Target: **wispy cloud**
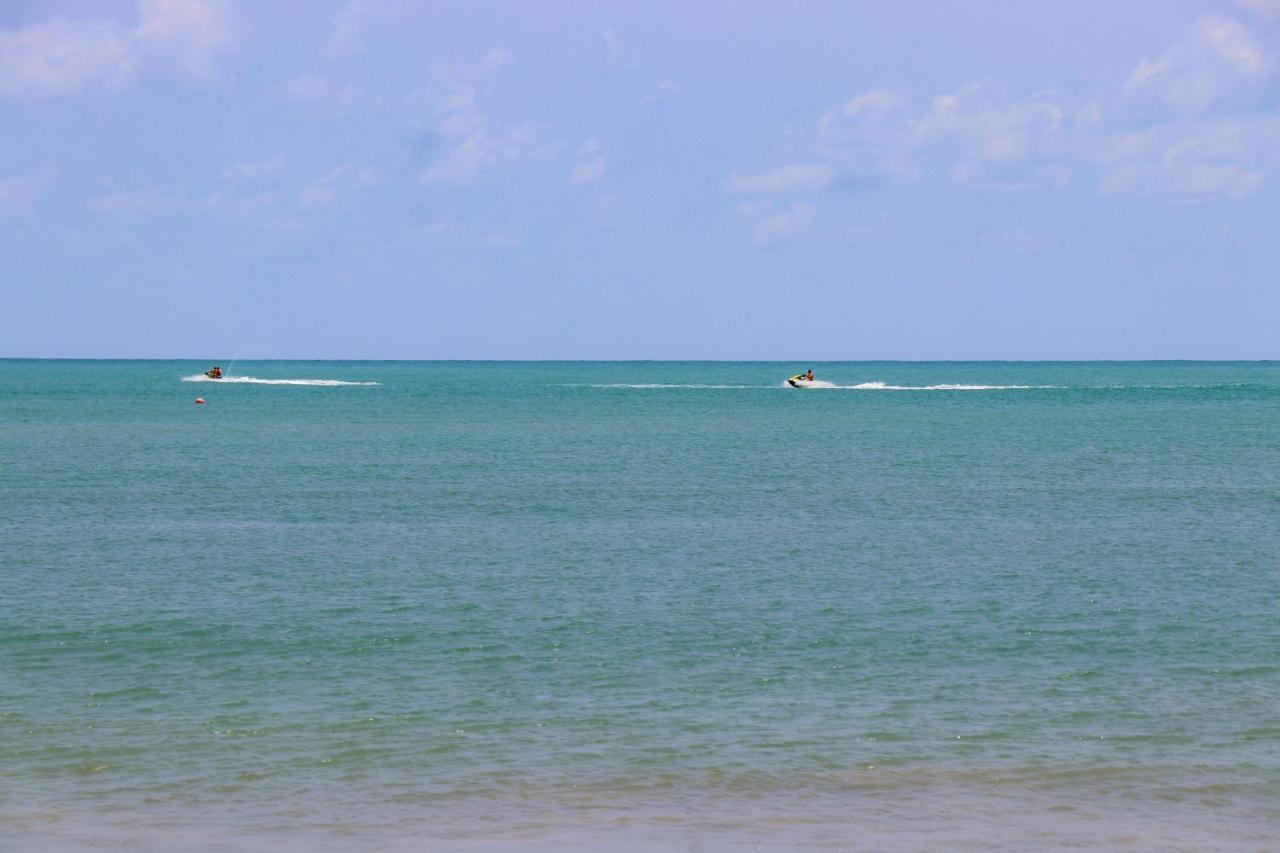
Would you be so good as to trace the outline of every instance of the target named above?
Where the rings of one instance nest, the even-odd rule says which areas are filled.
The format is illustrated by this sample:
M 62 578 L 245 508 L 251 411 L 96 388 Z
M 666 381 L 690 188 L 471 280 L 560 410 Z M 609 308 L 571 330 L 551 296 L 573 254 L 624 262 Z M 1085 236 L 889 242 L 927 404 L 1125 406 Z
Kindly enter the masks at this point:
M 52 183 L 56 174 L 51 170 L 47 169 L 34 174 L 13 176 L 0 178 L 0 213 L 13 213 L 31 209 Z
M 595 140 L 591 140 L 584 144 L 579 153 L 579 159 L 569 177 L 569 184 L 578 185 L 597 182 L 605 176 L 608 166 L 604 146 Z
M 831 183 L 833 176 L 832 169 L 824 165 L 793 164 L 762 173 L 747 174 L 734 172 L 727 181 L 726 185 L 730 192 L 742 194 L 767 194 L 774 195 L 812 192 L 824 189 Z
M 990 86 L 977 84 L 931 98 L 922 106 L 905 97 L 883 91 L 867 92 L 824 114 L 819 121 L 815 148 L 844 174 L 906 183 L 937 178 L 957 185 L 996 190 L 1013 190 L 1060 186 L 1070 181 L 1070 168 L 1063 161 L 1062 152 L 1067 136 L 1092 115 L 1087 110 L 1071 109 L 1043 94 L 1012 100 Z
M 893 239 L 899 235 L 899 225 L 896 217 L 889 211 L 881 210 L 868 212 L 859 212 L 854 217 L 835 224 L 832 232 L 836 237 L 853 242 L 883 242 Z
M 387 31 L 402 19 L 410 7 L 404 0 L 351 0 L 336 17 L 329 43 L 330 52 L 341 55 L 362 52 L 376 34 Z
M 1060 239 L 1056 233 L 1048 229 L 1026 226 L 1012 226 L 1007 228 L 991 232 L 985 235 L 982 240 L 983 245 L 988 248 L 1020 254 L 1041 254 L 1057 248 Z
M 304 74 L 284 80 L 275 89 L 275 93 L 298 104 L 311 113 L 324 116 L 345 116 L 361 109 L 378 107 L 383 99 L 365 93 L 361 88 L 353 83 L 336 83 L 324 76 L 313 74 Z
M 149 187 L 98 195 L 89 201 L 90 210 L 105 216 L 116 216 L 139 219 L 156 216 L 220 214 L 248 218 L 279 212 L 285 201 L 284 195 L 278 190 L 254 193 L 214 192 L 201 195 L 195 195 L 164 187 Z
M 140 0 L 140 22 L 132 34 L 141 48 L 161 58 L 181 74 L 207 81 L 214 75 L 214 58 L 232 43 L 234 31 L 232 10 L 228 0 Z
M 796 236 L 808 230 L 813 222 L 816 210 L 814 206 L 808 202 L 797 200 L 783 207 L 778 207 L 766 202 L 750 202 L 735 207 L 735 217 L 746 230 L 754 242 L 762 244 L 769 243 Z
M 1280 0 L 1237 0 L 1237 5 L 1263 18 L 1272 20 L 1280 18 Z
M 1280 143 L 1280 118 L 1251 118 L 1165 125 L 1113 135 L 1099 141 L 1095 157 L 1101 167 L 1099 190 L 1112 194 L 1135 194 L 1160 197 L 1182 202 L 1245 198 L 1258 189 L 1277 166 L 1277 147 Z
M 508 166 L 525 161 L 546 161 L 559 149 L 559 143 L 547 138 L 542 128 L 531 122 L 498 123 L 493 121 L 480 109 L 475 85 L 465 85 L 455 90 L 438 104 L 430 133 L 443 153 L 418 175 L 422 182 L 463 184 L 479 181 Z
M 138 25 L 131 30 L 112 20 L 53 18 L 19 29 L 0 30 L 0 96 L 33 100 L 73 95 L 93 87 L 121 88 L 137 78 L 139 69 L 150 63 L 163 63 L 183 75 L 207 81 L 214 73 L 214 58 L 233 42 L 231 7 L 223 0 L 140 0 Z
M 366 190 L 376 186 L 380 179 L 379 173 L 370 168 L 344 164 L 328 171 L 304 187 L 299 197 L 304 207 L 321 207 L 334 203 L 344 191 L 359 190 Z
M 1272 58 L 1246 26 L 1230 19 L 1216 16 L 1203 18 L 1194 23 L 1186 37 L 1155 59 L 1145 59 L 1138 63 L 1125 85 L 1125 93 L 1131 97 L 1157 100 L 1163 109 L 1175 114 L 1199 114 L 1227 98 L 1240 96 L 1266 77 L 1274 66 Z
M 97 85 L 118 87 L 129 81 L 134 74 L 137 57 L 128 35 L 114 23 L 103 21 L 73 21 L 63 18 L 56 18 L 19 30 L 0 30 L 0 94 L 13 98 L 38 99 L 69 95 L 88 87 Z
M 776 195 L 817 193 L 842 178 L 893 183 L 940 182 L 967 189 L 1013 192 L 1060 188 L 1079 183 L 1105 194 L 1126 193 L 1186 202 L 1242 198 L 1254 192 L 1280 167 L 1280 121 L 1266 104 L 1276 62 L 1261 38 L 1242 23 L 1223 17 L 1209 17 L 1193 22 L 1182 39 L 1157 58 L 1139 61 L 1125 80 L 1072 94 L 1052 90 L 1018 95 L 989 83 L 975 83 L 924 100 L 889 90 L 870 90 L 824 112 L 800 152 L 805 162 L 755 174 L 731 173 L 725 184 L 730 192 Z
M 264 192 L 246 194 L 214 193 L 202 198 L 195 207 L 203 211 L 228 213 L 243 217 L 256 217 L 263 214 L 277 211 L 281 208 L 285 197 L 280 191 L 273 190 Z
M 278 156 L 267 160 L 254 162 L 238 161 L 224 168 L 221 174 L 225 178 L 246 178 L 250 179 L 276 175 L 280 173 L 284 160 Z
M 679 94 L 681 90 L 679 84 L 671 78 L 665 78 L 659 82 L 655 89 L 641 97 L 638 105 L 642 107 L 647 107 L 661 101 L 674 97 Z
M 480 247 L 488 249 L 515 249 L 524 245 L 524 237 L 515 225 L 496 228 L 481 227 L 473 223 L 466 223 L 452 217 L 439 219 L 428 218 L 404 230 L 403 239 L 410 243 L 430 243 L 446 245 Z
M 160 215 L 182 215 L 186 216 L 219 215 L 258 219 L 267 216 L 299 226 L 309 212 L 339 204 L 345 195 L 372 190 L 382 182 L 382 175 L 375 169 L 348 163 L 331 168 L 301 186 L 282 186 L 277 182 L 259 191 L 244 191 L 250 186 L 245 180 L 278 174 L 283 160 L 277 157 L 267 161 L 231 164 L 220 172 L 225 182 L 212 192 L 199 192 L 164 186 L 142 187 L 100 194 L 88 200 L 89 209 L 99 214 L 140 219 Z
M 150 188 L 125 191 L 100 195 L 91 200 L 90 207 L 98 213 L 142 214 L 172 213 L 190 209 L 192 205 L 190 201 L 180 194 L 167 190 Z

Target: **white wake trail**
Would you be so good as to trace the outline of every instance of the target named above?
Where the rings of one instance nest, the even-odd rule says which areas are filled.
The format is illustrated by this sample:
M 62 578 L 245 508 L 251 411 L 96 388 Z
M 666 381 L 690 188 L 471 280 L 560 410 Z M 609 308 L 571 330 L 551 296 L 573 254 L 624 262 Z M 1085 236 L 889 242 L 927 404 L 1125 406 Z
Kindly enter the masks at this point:
M 868 382 L 850 385 L 843 385 L 821 380 L 815 380 L 805 384 L 802 389 L 870 390 L 903 391 L 977 391 L 1010 390 L 1049 389 L 1065 387 L 1050 385 L 996 385 L 951 383 L 922 386 L 893 385 L 878 381 Z M 783 383 L 778 387 L 788 387 L 787 383 Z
M 910 391 L 969 391 L 1050 389 L 1063 387 L 1050 385 L 996 385 L 974 384 L 942 384 L 923 386 L 913 386 L 891 385 L 881 382 L 871 382 L 848 386 L 835 386 L 841 388 L 853 390 L 887 390 Z
M 1059 389 L 1067 386 L 1049 385 L 999 385 L 948 383 L 920 386 L 894 385 L 877 381 L 846 385 L 816 379 L 799 386 L 799 390 L 817 389 L 822 390 L 840 390 L 929 391 L 981 391 Z M 579 387 L 603 389 L 635 389 L 639 390 L 662 389 L 707 390 L 723 389 L 742 390 L 746 389 L 779 388 L 789 389 L 793 387 L 786 381 L 773 385 L 707 384 L 689 383 L 562 383 L 560 387 Z
M 214 379 L 201 374 L 181 378 L 185 382 L 208 382 L 220 384 L 247 384 L 325 387 L 346 386 L 379 386 L 380 382 L 360 382 L 331 379 L 264 379 L 247 376 L 233 376 L 225 375 L 219 379 Z
M 582 387 L 616 389 L 741 389 L 762 386 L 756 386 L 721 384 L 684 384 L 662 383 L 587 383 L 583 384 L 571 383 L 565 387 Z

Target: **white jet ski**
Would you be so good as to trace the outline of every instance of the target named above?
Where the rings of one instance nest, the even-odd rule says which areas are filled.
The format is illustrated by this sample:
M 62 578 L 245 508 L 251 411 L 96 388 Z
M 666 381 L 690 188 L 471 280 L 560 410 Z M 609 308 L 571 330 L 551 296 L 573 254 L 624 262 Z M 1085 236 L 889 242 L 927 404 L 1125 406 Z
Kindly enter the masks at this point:
M 801 388 L 812 387 L 817 384 L 817 380 L 809 380 L 806 375 L 802 373 L 791 377 L 787 379 L 787 383 L 794 388 Z

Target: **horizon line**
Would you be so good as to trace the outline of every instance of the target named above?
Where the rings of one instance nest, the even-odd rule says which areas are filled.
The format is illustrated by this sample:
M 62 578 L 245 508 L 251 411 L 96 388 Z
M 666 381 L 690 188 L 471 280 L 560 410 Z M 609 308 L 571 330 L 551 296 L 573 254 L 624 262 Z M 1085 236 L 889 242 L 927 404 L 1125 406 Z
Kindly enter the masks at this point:
M 1221 363 L 1226 362 L 1273 363 L 1280 362 L 1280 357 L 1266 358 L 1223 358 L 1162 357 L 1150 358 L 817 358 L 514 358 L 379 358 L 261 357 L 241 356 L 225 361 L 229 363 L 244 362 L 330 362 L 407 363 L 696 363 L 794 363 L 817 364 L 874 363 L 1046 363 L 1081 364 L 1124 363 Z M 0 356 L 0 361 L 109 361 L 218 363 L 216 358 L 188 357 L 18 356 Z

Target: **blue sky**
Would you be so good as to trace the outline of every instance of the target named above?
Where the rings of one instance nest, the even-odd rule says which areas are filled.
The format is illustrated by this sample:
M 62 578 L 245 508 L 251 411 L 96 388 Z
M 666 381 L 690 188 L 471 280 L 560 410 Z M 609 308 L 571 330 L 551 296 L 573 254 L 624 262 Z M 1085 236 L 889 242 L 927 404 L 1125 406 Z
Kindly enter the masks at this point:
M 761 358 L 802 359 L 1279 358 L 1280 1 L 1125 3 L 431 3 L 373 0 L 279 3 L 186 0 L 6 2 L 0 13 L 0 356 L 269 358 Z

